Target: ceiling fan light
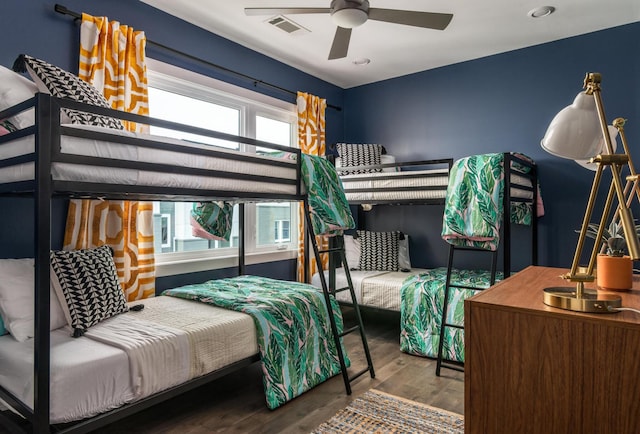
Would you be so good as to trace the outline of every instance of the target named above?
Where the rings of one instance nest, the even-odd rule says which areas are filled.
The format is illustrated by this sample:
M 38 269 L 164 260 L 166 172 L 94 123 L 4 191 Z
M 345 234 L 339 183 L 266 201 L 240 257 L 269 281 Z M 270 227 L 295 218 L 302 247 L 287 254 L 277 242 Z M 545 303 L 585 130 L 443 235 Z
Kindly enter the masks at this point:
M 359 9 L 343 9 L 332 12 L 332 18 L 335 24 L 340 27 L 345 28 L 354 28 L 359 26 L 366 22 L 368 18 L 368 14 L 364 11 Z

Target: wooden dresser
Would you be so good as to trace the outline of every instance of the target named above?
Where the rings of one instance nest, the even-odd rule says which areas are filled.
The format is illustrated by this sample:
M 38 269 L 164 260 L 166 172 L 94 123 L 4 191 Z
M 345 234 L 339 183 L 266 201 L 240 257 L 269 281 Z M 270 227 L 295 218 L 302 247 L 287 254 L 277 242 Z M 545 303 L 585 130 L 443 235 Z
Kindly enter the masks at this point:
M 611 314 L 583 314 L 546 306 L 543 302 L 543 288 L 572 285 L 558 277 L 568 270 L 545 267 L 530 267 L 465 301 L 465 434 L 535 433 L 554 434 L 592 433 L 597 434 L 640 434 L 640 314 L 628 311 Z M 640 280 L 634 276 L 634 290 L 621 294 L 623 307 L 640 308 Z

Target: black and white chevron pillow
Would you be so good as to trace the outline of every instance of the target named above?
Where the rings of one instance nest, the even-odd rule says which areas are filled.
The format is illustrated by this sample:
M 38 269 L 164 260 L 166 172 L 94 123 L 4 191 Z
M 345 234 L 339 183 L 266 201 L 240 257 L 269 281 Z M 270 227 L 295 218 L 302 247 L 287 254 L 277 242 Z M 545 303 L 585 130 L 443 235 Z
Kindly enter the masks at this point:
M 124 294 L 118 282 L 117 274 L 110 247 L 102 246 L 94 249 L 67 251 L 52 251 L 50 256 L 52 275 L 52 284 L 62 307 L 68 322 L 74 330 L 74 337 L 81 336 L 87 329 L 103 320 L 128 310 Z
M 112 108 L 105 97 L 93 86 L 75 75 L 45 61 L 26 55 L 20 55 L 14 68 L 24 67 L 37 85 L 40 92 L 45 92 L 57 97 L 66 98 L 100 107 Z M 73 124 L 92 125 L 122 130 L 124 129 L 121 121 L 115 118 L 73 110 L 63 109 L 63 113 L 67 115 Z
M 340 155 L 341 167 L 349 167 L 373 165 L 381 165 L 382 145 L 376 144 L 351 144 L 339 143 L 336 145 L 339 155 Z M 341 175 L 350 174 L 358 174 L 376 172 L 381 172 L 382 168 L 372 168 L 368 169 L 339 170 Z
M 399 239 L 400 231 L 384 232 L 377 232 L 358 230 L 357 235 L 361 245 L 359 268 L 360 270 L 399 271 L 398 255 L 399 251 Z

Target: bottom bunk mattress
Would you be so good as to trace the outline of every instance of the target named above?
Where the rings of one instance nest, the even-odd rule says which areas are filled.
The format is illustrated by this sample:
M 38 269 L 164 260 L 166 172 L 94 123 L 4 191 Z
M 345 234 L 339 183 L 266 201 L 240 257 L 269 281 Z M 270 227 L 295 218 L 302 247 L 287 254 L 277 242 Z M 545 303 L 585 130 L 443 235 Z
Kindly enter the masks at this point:
M 71 328 L 64 327 L 51 332 L 51 346 L 50 417 L 51 423 L 71 422 L 93 416 L 132 402 L 185 381 L 219 369 L 234 362 L 249 358 L 258 353 L 256 331 L 252 318 L 245 314 L 181 299 L 160 296 L 133 303 L 145 305 L 143 310 L 126 312 L 106 320 L 90 328 L 83 337 L 71 338 Z M 10 335 L 0 336 L 0 384 L 29 407 L 33 407 L 33 338 L 20 343 Z
M 351 270 L 350 274 L 353 285 L 357 303 L 361 306 L 371 307 L 395 311 L 400 311 L 401 303 L 401 297 L 400 292 L 403 283 L 408 277 L 425 272 L 428 270 L 415 268 L 408 272 L 398 271 L 375 271 Z M 347 281 L 345 272 L 343 268 L 338 268 L 336 271 L 336 288 L 342 288 L 347 287 Z M 351 297 L 348 291 L 343 291 L 336 294 L 336 299 L 341 302 L 348 303 L 352 302 Z M 318 288 L 322 288 L 320 276 L 317 272 L 312 279 L 312 284 Z M 324 274 L 328 284 L 329 272 L 327 269 Z
M 403 283 L 401 291 L 401 325 L 400 350 L 410 354 L 436 358 L 438 354 L 447 269 L 445 266 L 411 276 Z M 474 289 L 452 288 L 449 292 L 447 323 L 459 325 L 463 325 L 464 315 L 464 300 L 475 294 L 480 290 L 490 287 L 490 272 L 483 270 L 458 270 L 454 269 L 452 273 L 451 282 L 456 285 L 472 287 L 481 289 Z M 464 330 L 448 326 L 445 331 L 443 349 L 443 359 L 464 362 Z M 496 273 L 496 282 L 502 279 L 502 273 Z

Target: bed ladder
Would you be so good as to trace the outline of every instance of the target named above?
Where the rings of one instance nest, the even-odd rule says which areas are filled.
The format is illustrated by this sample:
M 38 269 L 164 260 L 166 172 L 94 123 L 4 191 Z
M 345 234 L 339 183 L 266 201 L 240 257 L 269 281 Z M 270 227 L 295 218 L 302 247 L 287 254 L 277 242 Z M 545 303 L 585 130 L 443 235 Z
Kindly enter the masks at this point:
M 322 288 L 329 316 L 332 332 L 337 350 L 343 378 L 347 395 L 352 394 L 351 383 L 352 382 L 369 371 L 371 379 L 376 377 L 368 345 L 360 310 L 356 298 L 346 258 L 343 235 L 335 236 L 330 238 L 329 248 L 320 250 L 317 244 L 307 204 L 305 202 L 305 214 L 307 231 L 313 250 L 317 265 Z M 342 337 L 355 332 L 359 332 L 366 360 L 367 366 L 351 375 L 349 375 L 341 341 Z M 356 325 L 347 328 L 345 323 L 342 333 L 338 329 L 333 315 L 333 311 L 330 300 L 336 293 L 349 290 L 356 319 Z M 330 272 L 330 284 L 327 283 L 320 255 L 326 252 L 329 256 L 330 270 L 335 270 L 336 258 L 343 264 L 348 285 L 342 288 L 335 288 L 335 272 Z
M 495 283 L 497 258 L 497 250 L 493 251 L 479 248 L 458 246 L 450 245 L 443 304 L 439 337 L 436 371 L 436 376 L 440 376 L 441 370 L 443 368 L 464 372 L 464 362 L 448 359 L 443 355 L 446 329 L 451 328 L 460 330 L 464 330 L 464 325 L 447 322 L 449 303 L 449 299 L 451 288 L 478 290 L 488 289 L 485 287 L 475 287 L 452 283 L 452 278 L 454 255 L 455 251 L 461 251 L 487 253 L 491 255 L 490 282 L 490 287 Z

